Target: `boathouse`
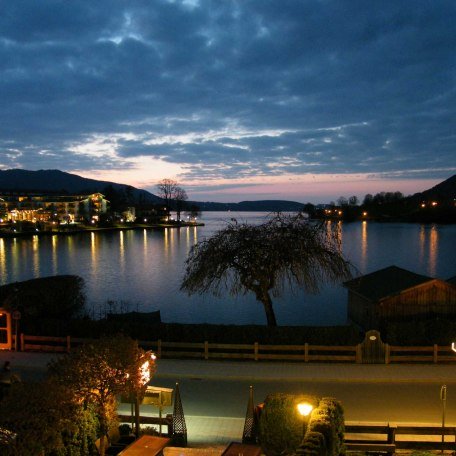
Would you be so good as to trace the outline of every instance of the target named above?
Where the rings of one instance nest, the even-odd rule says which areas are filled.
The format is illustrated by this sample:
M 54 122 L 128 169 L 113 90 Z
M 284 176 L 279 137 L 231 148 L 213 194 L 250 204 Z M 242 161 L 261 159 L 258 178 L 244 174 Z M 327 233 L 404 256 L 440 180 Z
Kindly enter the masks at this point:
M 456 285 L 453 279 L 447 281 L 420 275 L 396 266 L 391 266 L 343 283 L 348 290 L 348 318 L 366 330 L 375 329 L 380 329 L 384 322 L 391 321 L 421 319 L 438 316 L 456 316 Z

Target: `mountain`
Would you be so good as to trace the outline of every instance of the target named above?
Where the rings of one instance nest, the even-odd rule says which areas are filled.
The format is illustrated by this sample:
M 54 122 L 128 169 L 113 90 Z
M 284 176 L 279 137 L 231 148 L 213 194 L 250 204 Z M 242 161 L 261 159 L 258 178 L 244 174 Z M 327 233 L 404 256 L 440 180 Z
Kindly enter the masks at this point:
M 283 212 L 293 212 L 303 210 L 305 206 L 304 204 L 292 201 L 280 200 L 260 200 L 256 201 L 244 201 L 237 203 L 227 203 L 205 202 L 190 202 L 190 204 L 194 204 L 198 206 L 201 211 L 246 211 Z
M 440 202 L 453 203 L 456 198 L 456 175 L 453 176 L 440 183 L 428 190 L 412 195 L 410 198 L 414 200 L 423 201 L 435 200 Z
M 131 186 L 112 182 L 89 179 L 58 170 L 47 170 L 31 171 L 19 169 L 0 170 L 0 192 L 23 191 L 42 193 L 77 194 L 99 192 L 105 194 L 113 204 L 113 193 L 120 193 L 132 196 L 133 203 L 159 203 L 163 201 L 161 198 L 145 190 L 135 188 Z M 289 211 L 298 211 L 303 209 L 304 205 L 293 201 L 270 200 L 262 201 L 245 201 L 238 203 L 225 203 L 188 201 L 188 203 L 196 205 L 203 211 L 264 211 L 268 212 Z
M 57 170 L 45 170 L 31 171 L 19 169 L 11 169 L 9 170 L 0 171 L 0 192 L 19 191 L 25 191 L 41 193 L 77 194 L 98 192 L 103 193 L 110 187 L 116 191 L 131 195 L 134 201 L 148 203 L 157 203 L 161 201 L 161 198 L 147 191 L 135 188 L 131 186 L 107 181 L 102 181 L 84 178 L 77 175 L 64 172 Z

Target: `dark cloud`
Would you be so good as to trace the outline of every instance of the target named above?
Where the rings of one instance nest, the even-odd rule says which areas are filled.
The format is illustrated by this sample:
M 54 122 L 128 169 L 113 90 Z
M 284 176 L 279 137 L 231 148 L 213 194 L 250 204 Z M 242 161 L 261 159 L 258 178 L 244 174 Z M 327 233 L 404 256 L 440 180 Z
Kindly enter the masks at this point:
M 456 5 L 453 0 L 381 1 L 277 0 L 114 1 L 17 0 L 3 3 L 0 18 L 0 164 L 4 167 L 84 169 L 104 169 L 128 167 L 134 157 L 149 156 L 184 165 L 186 179 L 310 173 L 371 173 L 412 178 L 421 174 L 437 178 L 453 174 L 456 167 L 454 126 L 456 91 L 455 87 Z M 94 153 L 89 144 L 111 144 L 111 152 Z

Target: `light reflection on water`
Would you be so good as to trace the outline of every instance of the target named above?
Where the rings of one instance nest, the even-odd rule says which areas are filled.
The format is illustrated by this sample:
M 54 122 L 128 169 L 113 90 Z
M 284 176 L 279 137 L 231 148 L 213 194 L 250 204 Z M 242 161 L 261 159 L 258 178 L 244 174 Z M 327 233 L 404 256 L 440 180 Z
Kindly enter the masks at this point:
M 214 298 L 209 295 L 188 297 L 179 290 L 188 251 L 195 242 L 208 236 L 221 227 L 232 217 L 232 213 L 205 213 L 202 220 L 206 222 L 206 227 L 156 230 L 131 230 L 122 232 L 88 233 L 59 237 L 55 236 L 18 239 L 0 239 L 0 284 L 58 274 L 77 274 L 84 278 L 89 307 L 97 315 L 103 312 L 108 299 L 133 310 L 149 311 L 159 309 L 165 322 L 201 322 L 235 324 L 265 324 L 264 311 L 252 296 Z M 344 253 L 362 274 L 394 264 L 418 273 L 445 279 L 456 275 L 454 256 L 456 244 L 456 226 L 443 226 L 362 222 L 342 225 L 341 238 Z M 274 300 L 278 322 L 282 325 L 317 324 L 345 324 L 347 291 L 339 285 L 324 287 L 320 295 L 312 296 L 300 291 L 287 291 L 282 298 Z M 244 213 L 235 215 L 241 221 L 261 222 L 265 220 L 266 213 Z

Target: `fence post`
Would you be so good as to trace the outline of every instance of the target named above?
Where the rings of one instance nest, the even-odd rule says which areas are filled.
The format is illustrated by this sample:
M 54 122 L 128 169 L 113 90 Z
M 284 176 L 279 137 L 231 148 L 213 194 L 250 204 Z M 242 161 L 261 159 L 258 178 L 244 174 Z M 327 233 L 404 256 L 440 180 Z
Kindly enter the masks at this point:
M 438 346 L 439 345 L 435 344 L 433 346 L 433 361 L 434 363 L 438 363 Z
M 390 346 L 387 342 L 385 345 L 385 364 L 389 364 L 390 362 Z
M 204 359 L 207 360 L 208 360 L 209 356 L 209 350 L 208 341 L 205 341 L 204 344 Z
M 67 353 L 70 353 L 71 349 L 71 342 L 70 337 L 71 336 L 67 335 L 66 340 L 66 349 Z
M 254 360 L 257 361 L 258 361 L 258 356 L 259 346 L 258 342 L 255 342 L 254 345 Z
M 359 364 L 360 363 L 362 362 L 361 349 L 361 344 L 357 344 L 359 345 L 356 345 L 356 351 L 355 362 Z
M 160 338 L 157 342 L 157 357 L 160 358 L 161 358 L 162 352 L 162 342 Z
M 309 360 L 309 344 L 306 342 L 304 346 L 304 361 L 306 364 Z
M 25 336 L 22 332 L 20 335 L 20 342 L 19 351 L 25 351 Z

